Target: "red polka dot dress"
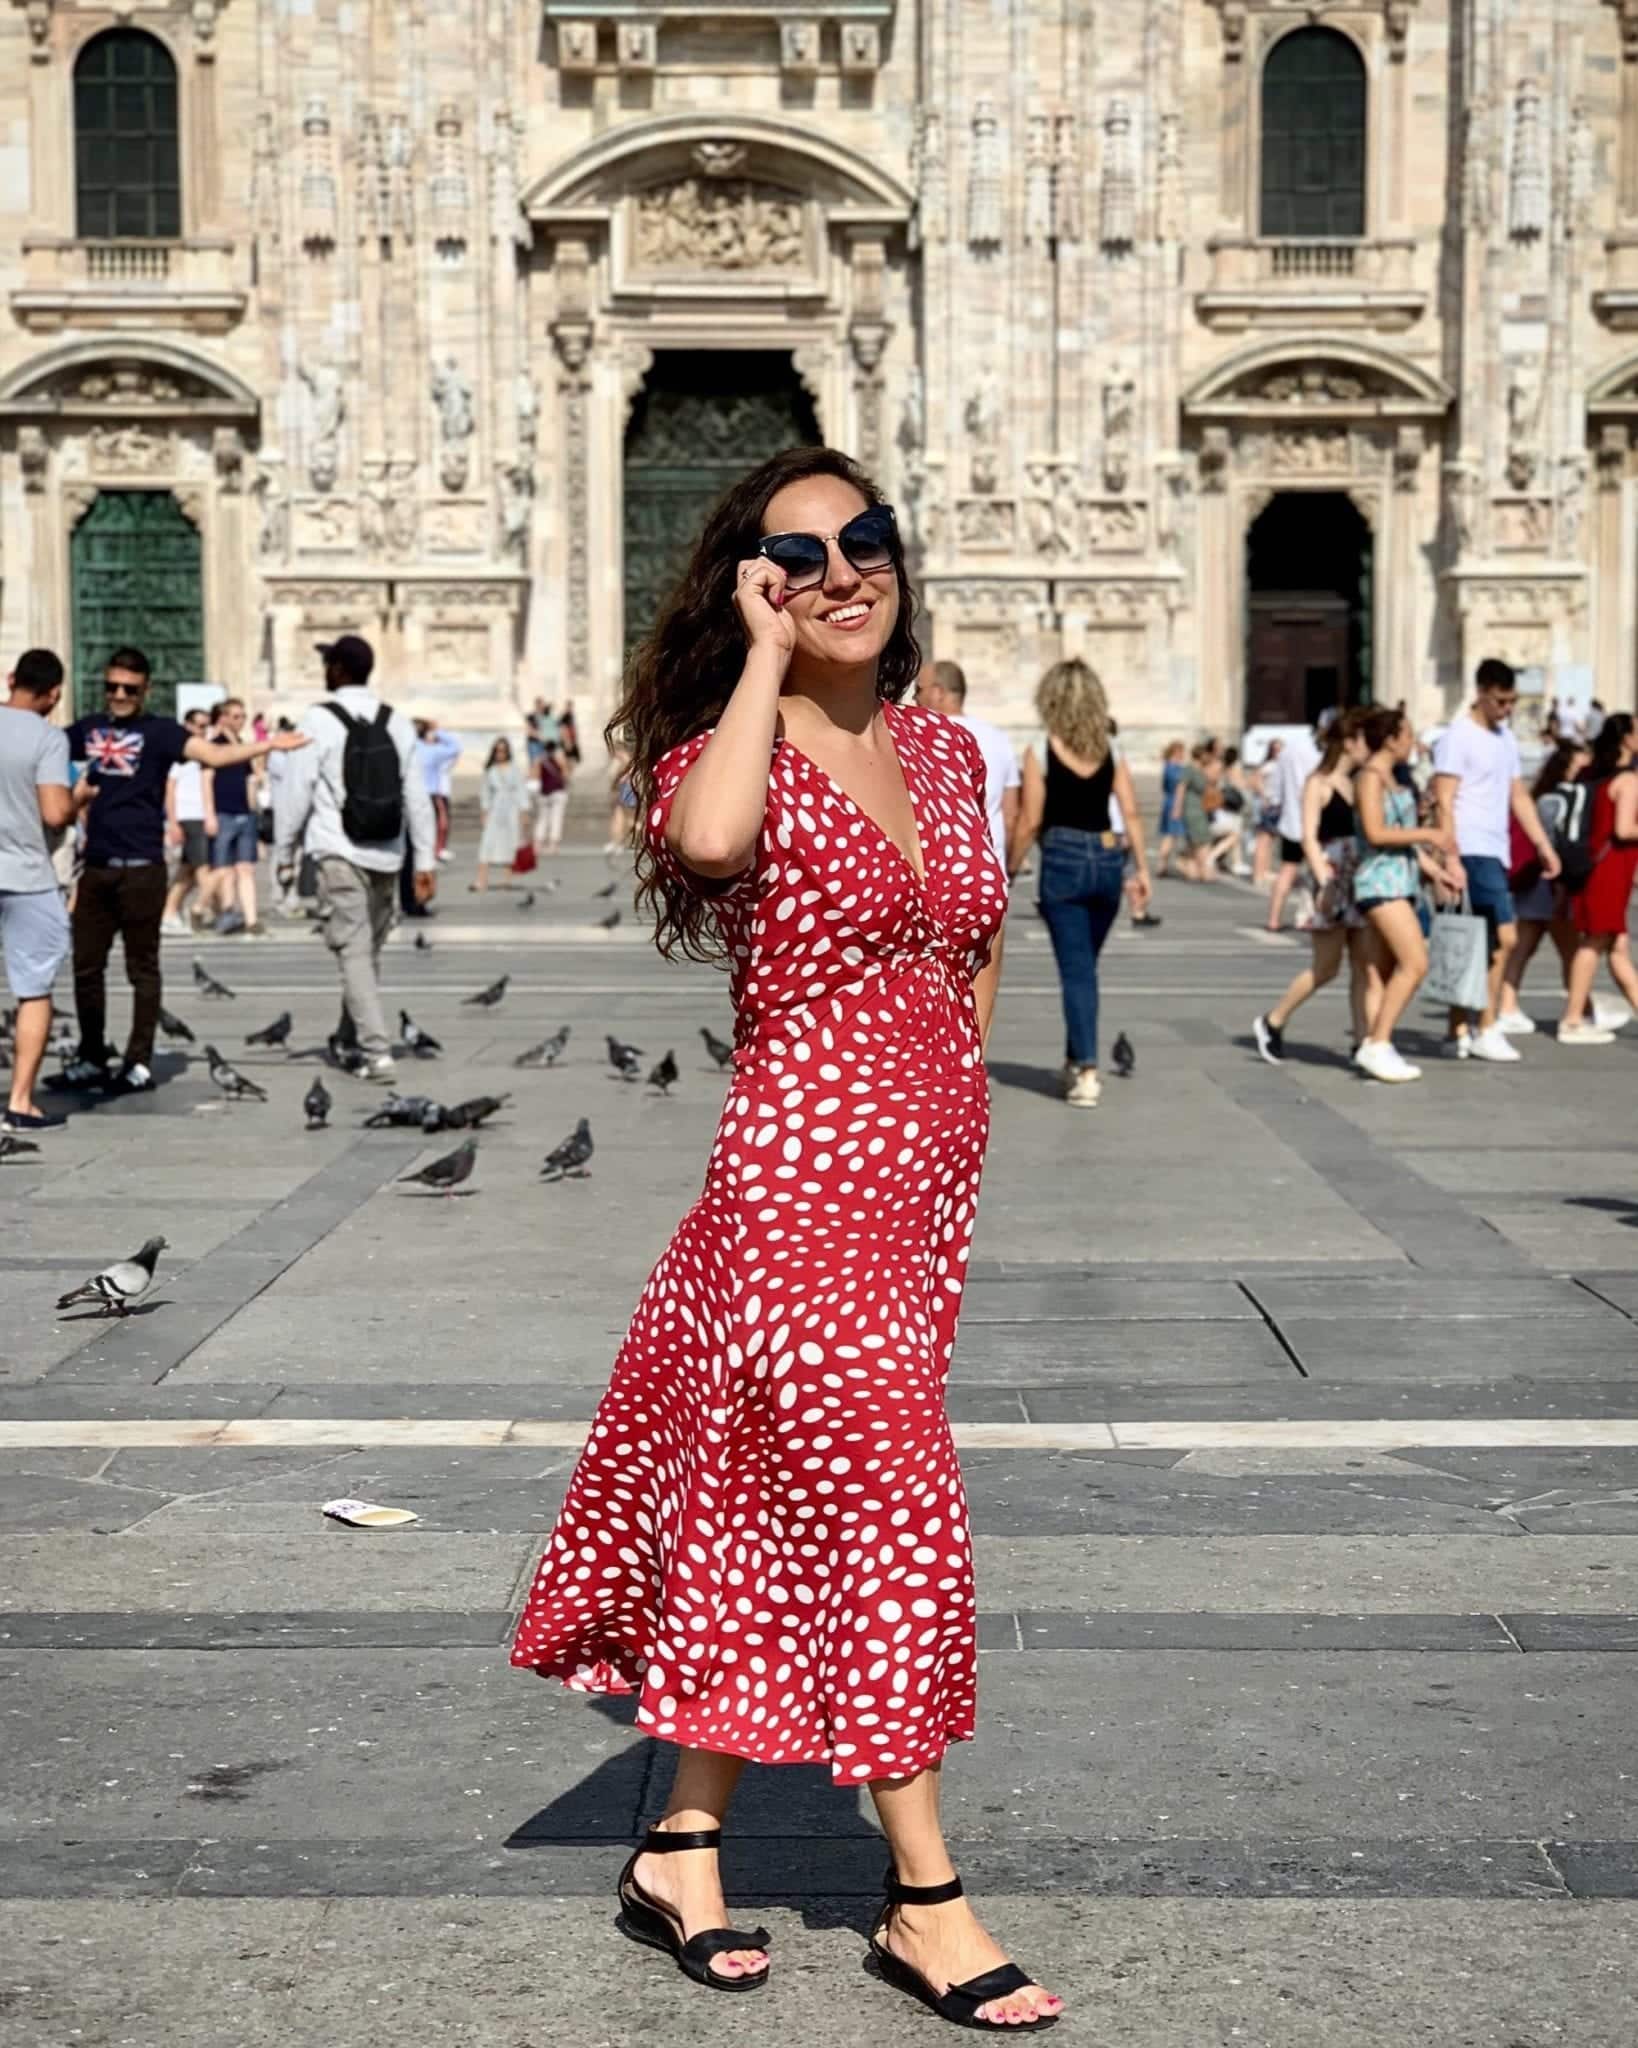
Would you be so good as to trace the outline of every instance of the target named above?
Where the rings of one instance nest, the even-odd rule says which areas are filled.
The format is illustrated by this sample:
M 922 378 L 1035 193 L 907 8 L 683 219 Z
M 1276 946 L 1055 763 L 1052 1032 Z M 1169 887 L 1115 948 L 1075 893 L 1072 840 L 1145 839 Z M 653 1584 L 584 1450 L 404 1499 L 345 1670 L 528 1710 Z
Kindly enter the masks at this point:
M 971 987 L 1004 915 L 1004 884 L 986 824 L 982 757 L 968 733 L 938 713 L 888 706 L 885 712 L 917 818 L 926 879 L 829 776 L 787 741 L 777 743 L 755 866 L 715 903 L 730 956 L 736 1025 L 732 1080 L 701 1193 L 647 1282 L 517 1628 L 510 1660 L 583 1691 L 639 1692 L 638 1725 L 655 1736 L 770 1763 L 828 1763 L 839 1783 L 913 1773 L 974 1732 L 975 1599 L 964 1491 L 943 1406 L 988 1128 L 988 1098 Z M 664 756 L 646 829 L 659 858 L 675 792 L 706 742 L 704 734 Z

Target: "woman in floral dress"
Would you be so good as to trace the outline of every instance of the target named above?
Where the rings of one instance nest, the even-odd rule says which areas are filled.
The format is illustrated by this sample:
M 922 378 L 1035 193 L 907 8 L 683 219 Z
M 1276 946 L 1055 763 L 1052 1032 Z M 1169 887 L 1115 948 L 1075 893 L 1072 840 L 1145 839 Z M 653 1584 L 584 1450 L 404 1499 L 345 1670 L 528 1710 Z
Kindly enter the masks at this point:
M 586 1691 L 638 1692 L 638 1726 L 681 1747 L 667 1813 L 621 1875 L 621 1927 L 715 1989 L 757 1989 L 767 1980 L 766 1936 L 727 1929 L 715 1845 L 743 1762 L 828 1764 L 837 1783 L 869 1785 L 893 1865 L 872 1946 L 884 1975 L 963 2026 L 1051 2025 L 1060 2003 L 1007 1961 L 962 1897 L 939 1829 L 938 1774 L 946 1746 L 974 1733 L 975 1609 L 965 1499 L 943 1404 L 989 1119 L 982 1045 L 995 992 L 989 952 L 1004 911 L 1004 882 L 987 829 L 981 753 L 953 720 L 900 704 L 919 668 L 910 592 L 892 512 L 849 458 L 822 448 L 777 456 L 726 495 L 633 673 L 612 729 L 627 736 L 642 827 L 638 880 L 662 949 L 727 960 L 736 1019 L 732 1079 L 703 1189 L 647 1283 L 517 1629 L 511 1660 Z

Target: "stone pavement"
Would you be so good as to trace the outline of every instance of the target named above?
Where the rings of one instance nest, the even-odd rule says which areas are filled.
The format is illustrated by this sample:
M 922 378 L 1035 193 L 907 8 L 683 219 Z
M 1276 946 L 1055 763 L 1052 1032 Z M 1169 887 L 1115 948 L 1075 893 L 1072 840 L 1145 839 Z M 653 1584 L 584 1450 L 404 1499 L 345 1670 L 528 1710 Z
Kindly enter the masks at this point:
M 508 1628 L 644 1272 L 696 1189 L 722 1089 L 696 1034 L 727 1022 L 720 980 L 656 960 L 631 919 L 603 934 L 600 859 L 574 853 L 557 894 L 472 905 L 454 868 L 429 954 L 394 945 L 390 986 L 449 1051 L 405 1078 L 445 1098 L 510 1088 L 467 1198 L 444 1201 L 393 1185 L 428 1149 L 416 1134 L 361 1132 L 374 1093 L 337 1076 L 335 1128 L 308 1136 L 297 1111 L 312 1063 L 244 1051 L 243 1035 L 291 1006 L 298 1048 L 319 1044 L 335 1012 L 331 963 L 305 931 L 201 949 L 238 1001 L 198 1001 L 176 945 L 172 1006 L 267 1082 L 271 1104 L 226 1108 L 191 1064 L 155 1096 L 80 1116 L 37 1160 L 0 1167 L 0 1755 L 0 2041 L 7 2048 L 627 2048 L 630 2043 L 932 2043 L 939 2026 L 860 1968 L 883 1855 L 865 1800 L 809 1770 L 747 1774 L 728 1864 L 735 1903 L 775 1931 L 774 1988 L 726 2009 L 611 1933 L 610 1885 L 632 1831 L 663 1799 L 667 1754 L 636 1737 L 625 1707 L 575 1698 L 507 1667 Z M 1107 1026 L 1134 1037 L 1138 1073 L 1086 1116 L 1052 1098 L 1059 1029 L 1049 953 L 1026 900 L 1014 917 L 994 1066 L 995 1135 L 951 1396 L 978 1532 L 983 1655 L 979 1741 L 950 1758 L 947 1815 L 959 1862 L 1001 1936 L 1073 2002 L 1063 2042 L 1265 2048 L 1603 2048 L 1630 2043 L 1638 1936 L 1638 1782 L 1632 1770 L 1638 1614 L 1638 1201 L 1630 1137 L 1638 1042 L 1576 1056 L 1539 1037 L 1516 1068 L 1433 1065 L 1418 1088 L 1367 1087 L 1342 1065 L 1340 998 L 1300 1015 L 1286 1071 L 1255 1061 L 1246 1028 L 1301 955 L 1258 936 L 1255 897 L 1171 886 L 1159 933 L 1119 933 L 1106 960 Z M 55 1294 L 156 1229 L 172 1240 L 151 1305 L 123 1326 L 52 1316 Z M 683 1066 L 670 1101 L 613 1080 L 603 1062 L 604 1026 Z M 599 1147 L 589 1181 L 541 1186 L 538 1159 L 586 1111 Z M 367 1535 L 323 1521 L 318 1504 L 343 1493 L 411 1506 L 414 1528 Z M 511 1058 L 563 1021 L 575 1034 L 557 1071 L 514 1073 Z M 459 1001 L 510 967 L 512 991 L 492 1012 Z

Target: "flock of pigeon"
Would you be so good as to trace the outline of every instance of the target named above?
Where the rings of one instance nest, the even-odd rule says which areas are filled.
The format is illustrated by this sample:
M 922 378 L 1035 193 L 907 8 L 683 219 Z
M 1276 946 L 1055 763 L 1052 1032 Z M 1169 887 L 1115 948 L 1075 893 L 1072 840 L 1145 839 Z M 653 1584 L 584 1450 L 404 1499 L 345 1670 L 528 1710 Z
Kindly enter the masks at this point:
M 509 1094 L 478 1096 L 450 1106 L 429 1095 L 394 1092 L 385 1096 L 362 1122 L 365 1129 L 414 1128 L 427 1135 L 459 1131 L 467 1134 L 458 1148 L 399 1180 L 401 1185 L 418 1184 L 447 1198 L 470 1179 L 476 1162 L 479 1129 L 512 1101 Z M 114 1263 L 59 1299 L 59 1313 L 81 1305 L 100 1306 L 104 1314 L 125 1317 L 152 1285 L 159 1253 L 168 1247 L 163 1236 L 149 1239 L 134 1256 Z M 200 1047 L 211 1079 L 228 1103 L 268 1103 L 268 1090 L 230 1062 L 213 1042 L 202 1043 L 185 1019 L 162 1007 L 159 1027 L 171 1043 Z M 322 1047 L 293 1051 L 294 1016 L 286 1009 L 261 1029 L 244 1034 L 246 1047 L 284 1052 L 287 1059 L 321 1057 L 345 1071 L 356 1071 L 363 1061 L 358 1047 L 335 1032 Z M 545 1156 L 539 1177 L 547 1183 L 587 1178 L 595 1149 L 589 1117 L 581 1116 L 573 1130 Z M 513 1059 L 515 1069 L 551 1069 L 564 1056 L 572 1034 L 567 1023 Z M 418 1060 L 435 1060 L 444 1053 L 442 1042 L 400 1008 L 398 1037 L 406 1054 Z M 634 1085 L 644 1077 L 644 1049 L 608 1034 L 605 1048 L 613 1076 Z M 315 1076 L 301 1103 L 306 1130 L 327 1129 L 335 1100 L 321 1075 Z M 647 1070 L 647 1087 L 666 1097 L 682 1072 L 671 1048 Z M 237 993 L 195 961 L 192 980 L 202 1000 L 237 1001 Z M 463 1007 L 497 1008 L 507 994 L 511 976 L 506 975 L 463 1001 Z M 700 1033 L 706 1052 L 718 1070 L 729 1067 L 734 1047 L 703 1026 Z M 40 1149 L 31 1141 L 0 1134 L 0 1161 Z

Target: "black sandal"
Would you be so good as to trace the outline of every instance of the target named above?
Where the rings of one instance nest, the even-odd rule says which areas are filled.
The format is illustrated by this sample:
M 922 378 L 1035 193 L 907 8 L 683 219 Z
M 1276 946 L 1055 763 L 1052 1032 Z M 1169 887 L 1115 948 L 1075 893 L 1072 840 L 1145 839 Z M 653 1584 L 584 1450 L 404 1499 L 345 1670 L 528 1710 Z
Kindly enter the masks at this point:
M 749 1931 L 726 1928 L 706 1929 L 685 1941 L 681 1919 L 673 1909 L 645 1893 L 633 1876 L 636 1862 L 641 1854 L 719 1848 L 721 1829 L 666 1833 L 651 1829 L 641 1847 L 632 1854 L 621 1874 L 617 1893 L 620 1909 L 616 1925 L 630 1939 L 672 1955 L 683 1974 L 701 1984 L 726 1992 L 746 1992 L 759 1989 L 767 1982 L 769 1968 L 734 1979 L 709 1968 L 716 1955 L 736 1950 L 767 1949 L 771 1937 L 762 1927 Z
M 880 1938 L 898 1906 L 904 1905 L 939 1905 L 963 1896 L 964 1888 L 959 1876 L 937 1886 L 912 1886 L 900 1882 L 891 1866 L 885 1876 L 885 1900 L 869 1936 L 870 1950 L 884 1978 L 917 1999 L 948 2022 L 968 2029 L 1023 2034 L 1042 2030 L 1055 2024 L 1060 2014 L 1048 2014 L 1020 2023 L 981 2018 L 978 2010 L 987 2003 L 1025 1988 L 1034 1980 L 1011 1961 L 938 1993 L 920 1971 L 887 1948 Z

